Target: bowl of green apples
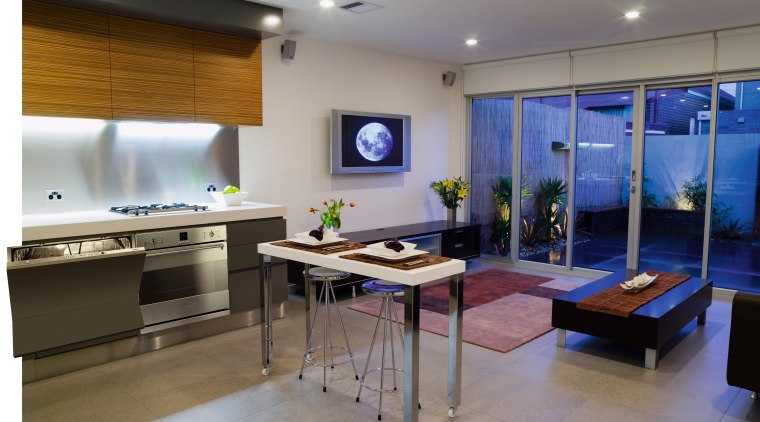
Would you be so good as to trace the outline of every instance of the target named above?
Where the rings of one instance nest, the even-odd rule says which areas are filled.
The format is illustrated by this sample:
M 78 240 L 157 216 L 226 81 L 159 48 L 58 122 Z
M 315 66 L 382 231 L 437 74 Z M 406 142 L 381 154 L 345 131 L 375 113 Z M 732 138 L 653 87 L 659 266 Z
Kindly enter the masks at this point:
M 216 202 L 222 205 L 229 206 L 237 206 L 241 205 L 242 201 L 248 196 L 248 192 L 243 192 L 235 186 L 229 185 L 221 192 L 211 192 L 212 196 Z

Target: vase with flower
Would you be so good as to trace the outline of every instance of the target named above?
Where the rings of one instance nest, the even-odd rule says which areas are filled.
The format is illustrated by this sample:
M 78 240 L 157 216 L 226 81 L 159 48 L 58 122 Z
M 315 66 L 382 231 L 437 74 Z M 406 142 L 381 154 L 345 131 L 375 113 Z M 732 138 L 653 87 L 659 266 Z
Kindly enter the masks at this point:
M 353 202 L 348 204 L 344 203 L 342 198 L 338 200 L 332 199 L 328 201 L 323 199 L 322 204 L 324 208 L 320 210 L 311 206 L 308 210 L 308 212 L 319 215 L 324 230 L 337 232 L 341 226 L 341 211 L 343 206 L 347 205 L 350 207 L 354 207 L 357 205 Z
M 451 227 L 456 225 L 456 214 L 457 208 L 461 206 L 461 202 L 465 199 L 471 187 L 471 183 L 459 177 L 431 182 L 430 186 L 438 195 L 442 203 L 448 210 L 447 217 L 447 221 Z

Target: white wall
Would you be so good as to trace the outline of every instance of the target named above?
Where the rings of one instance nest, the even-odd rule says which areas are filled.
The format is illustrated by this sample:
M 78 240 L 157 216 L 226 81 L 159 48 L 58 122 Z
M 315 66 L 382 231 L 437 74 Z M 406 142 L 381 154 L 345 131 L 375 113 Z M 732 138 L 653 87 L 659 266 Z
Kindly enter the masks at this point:
M 295 60 L 280 59 L 280 49 L 284 36 L 263 41 L 263 97 L 264 123 L 262 127 L 240 126 L 240 188 L 250 192 L 248 200 L 280 204 L 287 206 L 288 235 L 319 226 L 319 218 L 307 212 L 308 207 L 320 205 L 323 199 L 338 198 L 359 204 L 356 208 L 344 208 L 342 232 L 415 223 L 445 218 L 444 210 L 428 186 L 432 180 L 463 174 L 462 117 L 464 113 L 460 77 L 451 88 L 442 83 L 442 74 L 449 70 L 460 71 L 444 64 L 432 63 L 354 47 L 305 38 L 288 36 L 297 42 Z M 412 159 L 411 172 L 363 175 L 330 175 L 330 109 L 338 109 L 411 115 Z

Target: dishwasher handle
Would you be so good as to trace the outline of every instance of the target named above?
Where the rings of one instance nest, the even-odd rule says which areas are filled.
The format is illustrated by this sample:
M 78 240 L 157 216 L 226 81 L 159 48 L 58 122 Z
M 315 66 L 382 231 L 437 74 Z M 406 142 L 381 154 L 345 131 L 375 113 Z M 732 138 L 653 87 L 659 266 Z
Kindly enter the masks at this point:
M 158 256 L 162 256 L 189 252 L 220 248 L 223 250 L 225 246 L 225 241 L 220 243 L 215 243 L 197 247 L 187 247 L 179 248 L 168 251 L 162 251 L 154 252 L 150 251 L 146 253 L 146 256 L 151 257 Z

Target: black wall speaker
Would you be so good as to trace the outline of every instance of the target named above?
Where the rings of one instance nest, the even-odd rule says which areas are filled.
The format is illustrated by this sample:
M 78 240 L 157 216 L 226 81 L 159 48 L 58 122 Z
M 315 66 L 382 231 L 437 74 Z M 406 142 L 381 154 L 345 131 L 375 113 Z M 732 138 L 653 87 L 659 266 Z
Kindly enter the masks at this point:
M 453 86 L 454 83 L 456 78 L 456 73 L 452 71 L 447 71 L 443 76 L 443 80 L 445 85 L 451 87 L 449 86 Z
M 296 41 L 292 40 L 285 40 L 283 45 L 281 47 L 281 58 L 286 59 L 293 60 L 295 56 L 296 46 Z

